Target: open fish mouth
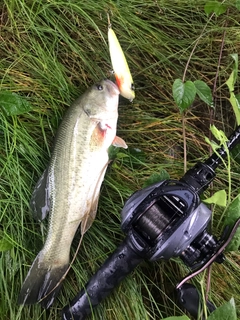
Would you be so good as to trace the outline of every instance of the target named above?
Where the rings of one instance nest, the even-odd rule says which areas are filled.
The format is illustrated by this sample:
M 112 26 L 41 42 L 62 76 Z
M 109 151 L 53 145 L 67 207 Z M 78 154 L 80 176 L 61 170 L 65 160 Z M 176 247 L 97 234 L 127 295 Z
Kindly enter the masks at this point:
M 115 95 L 116 94 L 120 94 L 120 91 L 118 87 L 115 83 L 108 79 L 104 79 L 107 83 L 111 84 L 112 88 L 113 87 Z

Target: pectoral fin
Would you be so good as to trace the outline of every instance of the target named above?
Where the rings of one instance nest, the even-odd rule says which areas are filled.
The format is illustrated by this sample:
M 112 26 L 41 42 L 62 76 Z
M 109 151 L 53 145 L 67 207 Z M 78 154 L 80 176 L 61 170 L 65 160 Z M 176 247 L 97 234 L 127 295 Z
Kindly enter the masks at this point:
M 37 183 L 34 189 L 30 202 L 30 208 L 32 212 L 34 219 L 41 221 L 46 217 L 49 211 L 50 205 L 50 199 L 49 184 L 48 169 L 45 169 L 45 170 L 40 178 Z
M 121 138 L 117 136 L 116 136 L 113 141 L 112 144 L 112 145 L 117 147 L 121 147 L 125 149 L 129 148 L 128 147 L 125 141 Z

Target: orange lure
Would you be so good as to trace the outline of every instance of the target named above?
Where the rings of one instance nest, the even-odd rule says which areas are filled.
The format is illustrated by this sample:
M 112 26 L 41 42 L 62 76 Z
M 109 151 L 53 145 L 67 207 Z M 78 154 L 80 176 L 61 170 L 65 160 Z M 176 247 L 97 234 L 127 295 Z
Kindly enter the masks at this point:
M 110 55 L 112 65 L 116 80 L 116 82 L 119 88 L 120 92 L 121 95 L 131 101 L 135 98 L 134 86 L 132 76 L 129 69 L 126 59 L 115 33 L 111 27 L 110 23 L 109 25 L 108 32 L 108 39 Z

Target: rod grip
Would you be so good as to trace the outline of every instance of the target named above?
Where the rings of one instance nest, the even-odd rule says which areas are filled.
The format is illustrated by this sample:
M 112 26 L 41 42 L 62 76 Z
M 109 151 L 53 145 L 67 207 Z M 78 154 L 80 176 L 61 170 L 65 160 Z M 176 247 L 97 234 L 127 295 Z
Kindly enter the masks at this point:
M 120 245 L 98 270 L 86 285 L 84 289 L 82 289 L 76 297 L 71 301 L 69 305 L 65 306 L 62 312 L 62 320 L 83 320 L 88 315 L 92 312 L 92 308 L 98 305 L 103 299 L 109 295 L 113 288 L 119 284 L 143 259 L 137 252 L 131 244 L 131 242 L 127 236 L 124 241 Z

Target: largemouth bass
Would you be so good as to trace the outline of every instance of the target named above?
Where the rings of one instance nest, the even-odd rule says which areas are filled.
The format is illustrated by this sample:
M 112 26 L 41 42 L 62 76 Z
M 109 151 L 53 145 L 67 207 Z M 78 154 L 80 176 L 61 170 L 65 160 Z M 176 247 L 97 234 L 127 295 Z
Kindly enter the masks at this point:
M 35 187 L 30 204 L 34 215 L 39 220 L 43 220 L 49 211 L 50 218 L 47 237 L 43 248 L 36 257 L 25 279 L 19 297 L 19 304 L 31 304 L 41 301 L 43 307 L 48 308 L 53 302 L 60 288 L 59 283 L 69 266 L 70 252 L 70 247 L 78 226 L 81 222 L 81 233 L 84 234 L 92 224 L 96 214 L 100 189 L 108 163 L 108 148 L 112 144 L 126 148 L 125 142 L 120 138 L 116 136 L 116 129 L 118 114 L 119 88 L 109 80 L 103 80 L 89 89 L 73 103 L 67 112 L 59 128 L 56 138 L 54 150 L 49 165 Z

